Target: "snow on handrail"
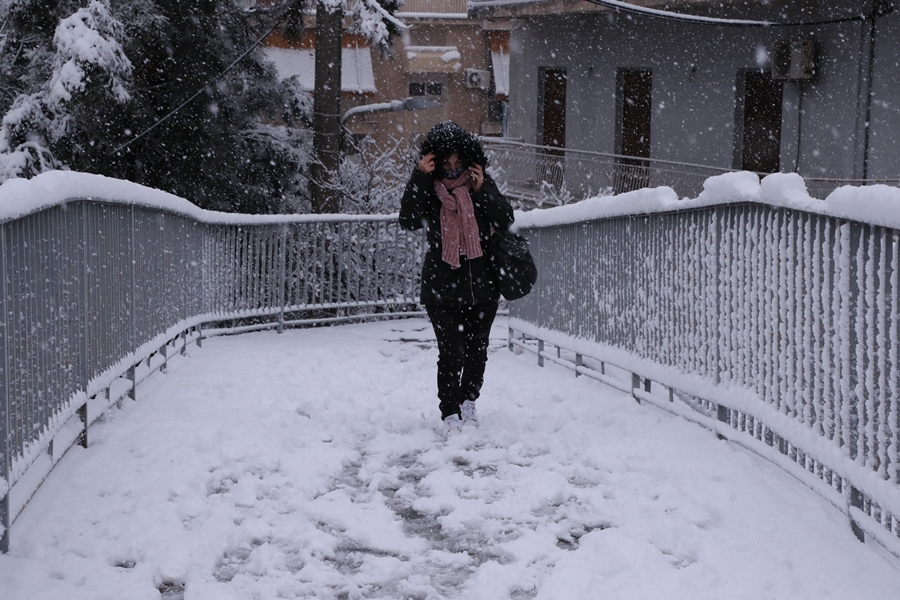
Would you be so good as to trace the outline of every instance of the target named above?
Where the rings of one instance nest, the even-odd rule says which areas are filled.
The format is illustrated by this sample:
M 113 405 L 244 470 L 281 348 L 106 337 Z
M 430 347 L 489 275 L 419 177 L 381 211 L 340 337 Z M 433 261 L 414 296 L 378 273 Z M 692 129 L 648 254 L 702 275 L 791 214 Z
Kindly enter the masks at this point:
M 9 179 L 0 186 L 0 223 L 13 220 L 44 209 L 74 200 L 84 199 L 155 208 L 190 217 L 197 221 L 207 223 L 239 225 L 311 222 L 378 221 L 397 220 L 397 215 L 296 214 L 274 215 L 253 215 L 205 210 L 178 196 L 131 182 L 92 174 L 69 171 L 50 171 L 29 179 Z

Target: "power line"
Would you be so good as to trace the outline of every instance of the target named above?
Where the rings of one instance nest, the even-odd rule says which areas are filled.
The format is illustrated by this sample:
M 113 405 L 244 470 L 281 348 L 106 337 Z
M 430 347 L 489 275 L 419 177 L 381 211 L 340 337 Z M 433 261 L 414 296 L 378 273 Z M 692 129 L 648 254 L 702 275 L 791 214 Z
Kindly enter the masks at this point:
M 119 153 L 130 145 L 148 134 L 164 122 L 174 115 L 191 102 L 211 85 L 219 80 L 262 43 L 262 41 L 272 33 L 283 21 L 291 10 L 289 6 L 280 17 L 277 18 L 271 28 L 230 64 L 210 81 L 198 89 L 195 93 L 157 121 L 152 125 L 139 134 L 106 155 L 109 156 Z
M 893 11 L 896 7 L 892 1 L 875 0 L 871 14 L 859 14 L 841 18 L 806 22 L 783 22 L 737 19 L 731 19 L 687 14 L 658 9 L 637 6 L 620 0 L 587 0 L 593 3 L 618 11 L 652 17 L 702 24 L 739 27 L 789 27 L 823 25 L 867 20 L 875 16 L 883 16 Z

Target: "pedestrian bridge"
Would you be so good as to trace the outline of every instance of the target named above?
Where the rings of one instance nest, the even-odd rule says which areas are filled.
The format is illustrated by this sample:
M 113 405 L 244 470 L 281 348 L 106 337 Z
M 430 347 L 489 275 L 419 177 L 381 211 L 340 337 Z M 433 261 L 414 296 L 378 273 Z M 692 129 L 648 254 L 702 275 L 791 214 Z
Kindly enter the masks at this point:
M 690 600 L 751 597 L 814 600 L 830 597 L 894 599 L 900 574 L 871 544 L 860 545 L 838 511 L 785 472 L 685 420 L 634 401 L 632 396 L 552 363 L 538 369 L 534 354 L 509 352 L 505 316 L 494 327 L 481 409 L 482 426 L 446 443 L 442 437 L 435 395 L 436 345 L 428 322 L 421 318 L 212 337 L 171 357 L 165 373 L 155 373 L 138 388 L 138 397 L 93 426 L 88 449 L 76 446 L 61 462 L 13 526 L 11 553 L 0 557 L 0 586 L 4 600 L 98 599 L 177 598 L 429 598 L 594 600 L 599 597 Z M 607 375 L 627 386 L 631 374 L 608 368 Z
M 482 597 L 553 597 L 550 583 L 604 572 L 611 582 L 620 570 L 609 571 L 616 551 L 602 548 L 612 533 L 633 561 L 664 560 L 669 568 L 687 573 L 702 546 L 686 551 L 677 544 L 706 529 L 716 529 L 736 493 L 711 490 L 702 510 L 652 544 L 661 556 L 627 542 L 646 539 L 605 512 L 568 499 L 588 494 L 667 497 L 648 482 L 658 477 L 666 481 L 679 445 L 701 447 L 713 463 L 734 459 L 734 447 L 750 449 L 762 474 L 757 488 L 803 498 L 811 533 L 843 515 L 840 529 L 866 542 L 866 575 L 859 584 L 886 598 L 896 572 L 872 574 L 898 555 L 898 221 L 886 189 L 834 194 L 826 203 L 802 196 L 802 180 L 774 175 L 760 184 L 747 173 L 712 180 L 697 200 L 682 201 L 667 189 L 641 190 L 517 218 L 529 238 L 540 272 L 539 286 L 512 306 L 489 365 L 489 383 L 499 401 L 483 410 L 488 419 L 459 449 L 439 444 L 429 419 L 434 352 L 422 321 L 274 333 L 292 326 L 414 316 L 421 235 L 398 231 L 394 218 L 375 216 L 251 217 L 203 212 L 173 197 L 98 177 L 53 172 L 3 189 L 0 501 L 4 545 L 14 548 L 10 561 L 39 556 L 52 544 L 28 546 L 39 520 L 31 517 L 46 505 L 47 487 L 66 481 L 53 497 L 78 493 L 88 479 L 69 480 L 57 469 L 25 511 L 32 494 L 71 446 L 159 428 L 129 414 L 169 405 L 168 415 L 204 423 L 220 415 L 215 403 L 175 406 L 166 403 L 212 386 L 228 408 L 222 418 L 248 425 L 247 439 L 264 443 L 269 429 L 249 422 L 241 404 L 252 397 L 266 397 L 269 387 L 228 380 L 231 373 L 255 373 L 273 386 L 281 374 L 291 383 L 293 364 L 311 361 L 316 367 L 287 387 L 299 394 L 272 409 L 282 415 L 286 405 L 313 423 L 311 437 L 331 449 L 342 425 L 355 432 L 320 465 L 317 453 L 302 462 L 318 487 L 303 488 L 310 498 L 333 497 L 335 502 L 322 518 L 284 498 L 305 474 L 268 454 L 264 465 L 246 467 L 260 481 L 273 477 L 289 480 L 273 487 L 242 481 L 245 473 L 201 460 L 206 497 L 229 496 L 235 507 L 270 495 L 286 502 L 266 514 L 302 510 L 311 545 L 324 530 L 320 559 L 335 570 L 329 577 L 396 571 L 391 585 L 360 579 L 356 590 L 328 586 L 335 597 L 441 597 L 482 589 L 506 591 Z M 219 585 L 240 573 L 296 575 L 312 563 L 271 542 L 271 534 L 219 542 L 207 571 Z M 168 595 L 191 588 L 178 566 L 178 550 L 165 563 L 143 562 L 140 548 L 104 550 L 103 560 L 127 574 L 138 573 Z M 487 509 L 515 488 L 510 482 L 562 471 L 552 499 L 536 495 L 528 506 Z M 189 441 L 199 427 L 183 429 L 173 450 L 193 445 L 228 454 L 241 430 L 208 431 Z M 398 401 L 387 391 L 371 406 L 354 398 L 384 379 L 417 381 Z M 552 534 L 554 547 L 596 551 L 528 556 L 532 536 Z M 354 528 L 387 507 L 395 530 L 364 533 Z M 176 505 L 182 528 L 212 510 L 201 500 Z M 406 348 L 394 372 L 352 368 Z M 435 579 L 417 580 L 411 556 L 433 552 Z M 643 486 L 619 487 L 639 461 L 648 474 Z M 636 573 L 616 591 L 634 597 L 649 583 Z M 347 340 L 330 353 L 330 370 L 313 359 L 321 347 Z M 554 437 L 566 438 L 562 464 L 540 458 L 556 451 Z M 359 350 L 352 338 L 374 330 L 380 342 Z M 757 548 L 766 560 L 780 560 L 767 539 Z M 662 431 L 694 432 L 661 446 Z M 190 457 L 167 454 L 149 462 L 175 464 Z M 696 498 L 675 500 L 671 511 L 699 505 Z M 115 493 L 115 482 L 98 483 L 99 498 Z M 471 499 L 479 508 L 458 509 L 449 498 Z M 216 359 L 219 348 L 229 347 L 240 359 Z M 127 455 L 150 451 L 139 444 L 120 447 Z M 65 531 L 68 521 L 58 515 L 45 521 Z M 353 505 L 368 494 L 381 494 L 374 504 Z M 421 582 L 420 590 L 396 587 L 397 581 Z M 321 424 L 311 412 L 335 408 Z M 271 330 L 227 339 L 216 334 Z M 293 359 L 288 365 L 272 349 L 282 347 Z M 676 470 L 702 489 L 697 474 Z M 137 494 L 119 499 L 138 510 Z M 715 578 L 740 577 L 724 566 Z M 288 349 L 314 343 L 301 357 Z M 733 595 L 720 586 L 706 597 Z

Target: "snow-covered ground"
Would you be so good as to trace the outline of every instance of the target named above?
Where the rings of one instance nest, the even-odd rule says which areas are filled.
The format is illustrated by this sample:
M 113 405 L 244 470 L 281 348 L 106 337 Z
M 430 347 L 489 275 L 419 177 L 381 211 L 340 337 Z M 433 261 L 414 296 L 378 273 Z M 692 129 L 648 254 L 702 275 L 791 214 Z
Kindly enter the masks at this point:
M 435 346 L 429 323 L 420 319 L 209 339 L 139 387 L 139 398 L 91 429 L 91 447 L 73 449 L 52 474 L 13 528 L 13 552 L 0 558 L 0 597 L 4 600 L 74 600 L 183 598 L 190 600 L 303 598 L 630 599 L 895 599 L 900 589 L 900 569 L 854 537 L 843 517 L 784 472 L 684 421 L 635 402 L 628 396 L 553 365 L 538 369 L 534 356 L 505 350 L 505 320 L 497 322 L 480 409 L 483 426 L 447 443 L 442 438 L 435 396 Z

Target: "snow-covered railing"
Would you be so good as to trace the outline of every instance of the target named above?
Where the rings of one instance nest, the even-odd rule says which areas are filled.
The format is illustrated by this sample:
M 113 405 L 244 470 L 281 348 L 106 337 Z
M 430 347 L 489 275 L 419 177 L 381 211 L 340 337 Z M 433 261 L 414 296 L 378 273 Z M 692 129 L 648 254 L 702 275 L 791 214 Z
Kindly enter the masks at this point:
M 569 364 L 578 373 L 614 384 L 613 366 L 627 374 L 625 387 L 636 397 L 697 422 L 783 466 L 846 513 L 859 537 L 868 533 L 900 558 L 900 190 L 889 187 L 840 188 L 823 201 L 810 199 L 802 179 L 795 175 L 772 175 L 760 182 L 754 173 L 734 173 L 709 179 L 697 200 L 680 200 L 670 188 L 650 189 L 517 215 L 517 223 L 530 242 L 541 276 L 532 294 L 510 306 L 511 345 L 536 350 L 540 359 Z
M 422 235 L 400 231 L 396 215 L 254 216 L 206 212 L 182 199 L 130 183 L 86 174 L 57 172 L 26 180 L 10 180 L 0 187 L 0 421 L 0 551 L 8 549 L 9 528 L 52 467 L 74 443 L 87 444 L 87 427 L 113 405 L 135 395 L 135 386 L 154 370 L 164 368 L 171 354 L 201 340 L 209 324 L 230 320 L 229 330 L 291 325 L 293 318 L 314 316 L 323 321 L 408 311 L 417 303 Z

